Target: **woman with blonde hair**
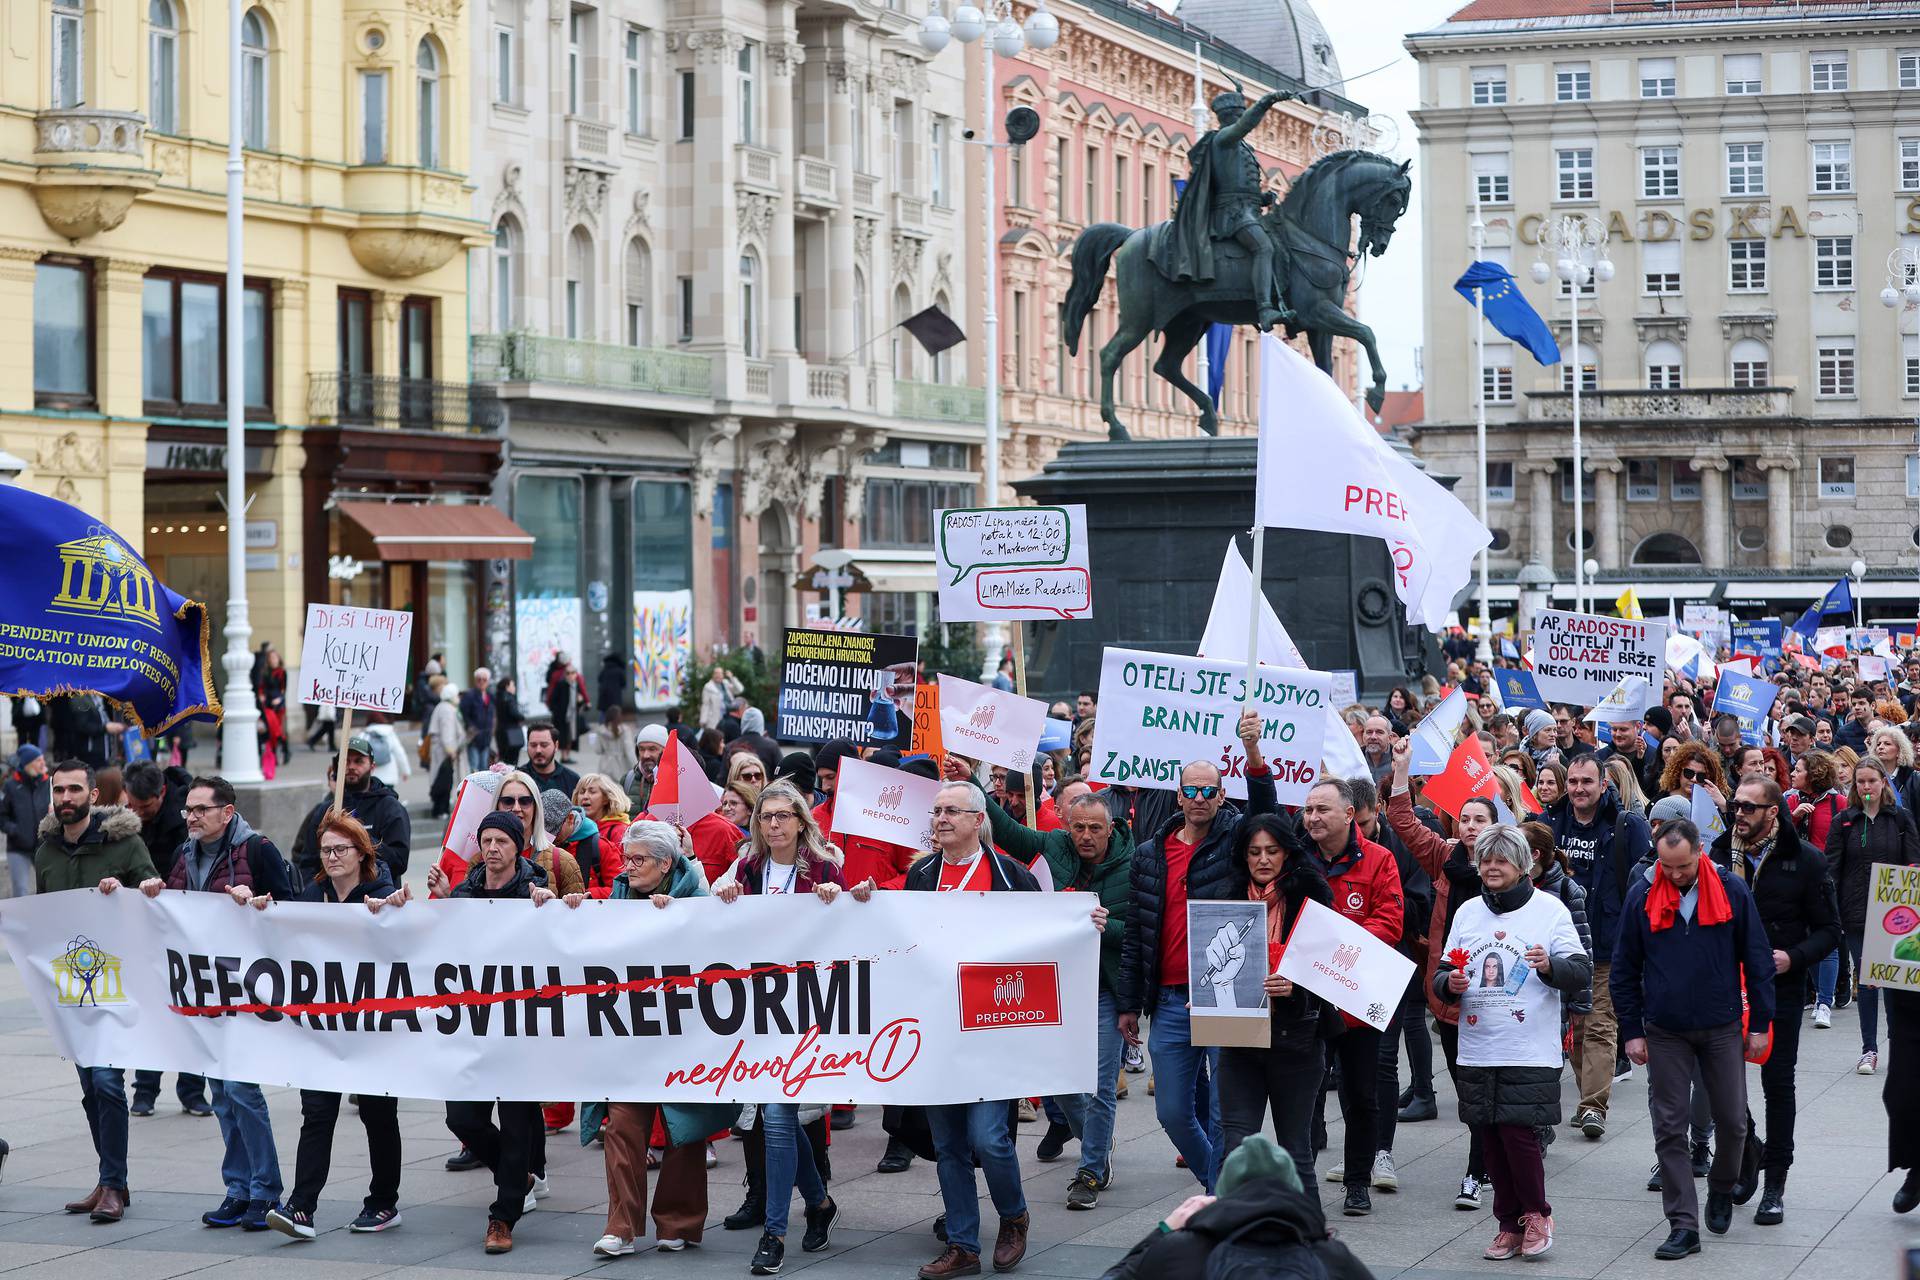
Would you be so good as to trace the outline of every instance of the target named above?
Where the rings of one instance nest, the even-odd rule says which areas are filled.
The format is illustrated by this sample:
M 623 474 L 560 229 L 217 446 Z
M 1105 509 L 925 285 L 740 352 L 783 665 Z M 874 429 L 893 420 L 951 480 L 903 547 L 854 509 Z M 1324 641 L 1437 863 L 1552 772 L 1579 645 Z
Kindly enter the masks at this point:
M 1914 746 L 1905 733 L 1898 729 L 1883 727 L 1870 734 L 1868 745 L 1869 753 L 1887 767 L 1894 798 L 1906 811 L 1920 817 L 1920 777 L 1916 777 Z
M 717 809 L 721 816 L 741 831 L 743 840 L 759 798 L 760 788 L 750 783 L 735 781 L 727 784 L 723 789 Z
M 1641 788 L 1638 776 L 1628 760 L 1619 756 L 1613 756 L 1607 760 L 1604 771 L 1606 780 L 1610 782 L 1620 796 L 1623 806 L 1633 812 L 1645 815 L 1649 802 Z M 1561 772 L 1562 784 L 1561 788 L 1564 792 L 1564 768 Z
M 733 753 L 728 759 L 726 783 L 745 782 L 758 787 L 765 787 L 769 781 L 765 762 L 755 752 L 744 750 Z
M 581 868 L 590 896 L 597 898 L 607 898 L 624 873 L 622 842 L 631 821 L 631 802 L 624 789 L 607 774 L 596 772 L 583 775 L 575 787 L 570 800 L 582 809 L 598 830 L 597 866 Z
M 1521 777 L 1515 769 L 1505 765 L 1494 765 L 1491 770 L 1501 791 L 1501 799 L 1509 813 L 1521 819 L 1533 812 L 1525 803 Z

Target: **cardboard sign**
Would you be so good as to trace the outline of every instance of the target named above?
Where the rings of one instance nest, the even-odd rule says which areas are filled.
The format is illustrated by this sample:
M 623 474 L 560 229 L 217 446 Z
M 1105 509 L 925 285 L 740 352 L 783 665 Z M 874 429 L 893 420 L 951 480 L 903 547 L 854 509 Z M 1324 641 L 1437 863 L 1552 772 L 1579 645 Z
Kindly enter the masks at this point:
M 301 668 L 293 686 L 298 701 L 400 715 L 407 692 L 413 616 L 408 612 L 309 603 L 303 632 Z
M 945 749 L 941 732 L 940 718 L 939 687 L 937 683 L 916 684 L 913 714 L 913 752 L 929 755 L 938 764 L 944 763 Z
M 1047 720 L 1045 703 L 941 673 L 938 677 L 941 737 L 948 750 L 976 759 L 1024 772 L 1031 766 Z
M 1920 866 L 1875 864 L 1871 867 L 1865 925 L 1861 981 L 1867 985 L 1907 991 L 1920 991 Z
M 1666 623 L 1624 619 L 1543 609 L 1536 611 L 1533 622 L 1533 672 L 1538 691 L 1548 700 L 1585 708 L 1600 703 L 1630 674 L 1652 682 L 1660 680 L 1668 630 Z
M 1184 764 L 1204 760 L 1219 766 L 1229 797 L 1246 798 L 1245 750 L 1236 732 L 1246 685 L 1244 663 L 1109 647 L 1103 653 L 1098 716 L 1095 721 L 1091 775 L 1093 780 L 1154 789 L 1176 789 Z M 1319 777 L 1330 696 L 1330 678 L 1323 672 L 1260 666 L 1255 685 L 1255 707 L 1262 719 L 1261 751 L 1272 770 L 1279 803 L 1299 805 Z
M 1332 706 L 1339 710 L 1356 705 L 1360 701 L 1357 682 L 1357 671 L 1349 669 L 1330 671 L 1332 695 Z
M 1267 1047 L 1270 1043 L 1269 1004 L 1263 986 L 1268 971 L 1266 909 L 1264 902 L 1210 900 L 1187 903 L 1190 1042 L 1199 1046 Z
M 836 778 L 832 833 L 861 836 L 928 852 L 937 851 L 931 832 L 931 807 L 942 782 L 848 757 L 843 758 Z
M 1086 618 L 1091 612 L 1091 580 L 1084 504 L 1054 506 L 942 509 L 935 513 L 940 616 L 944 622 Z
M 1377 1030 L 1383 1030 L 1406 989 L 1415 966 L 1414 962 L 1338 912 L 1310 900 L 1305 903 L 1286 945 L 1277 973 L 1326 1000 L 1353 1017 Z
M 904 753 L 912 749 L 918 644 L 914 637 L 805 629 L 786 630 L 774 737 L 787 742 L 823 742 L 844 737 L 863 747 L 888 747 Z

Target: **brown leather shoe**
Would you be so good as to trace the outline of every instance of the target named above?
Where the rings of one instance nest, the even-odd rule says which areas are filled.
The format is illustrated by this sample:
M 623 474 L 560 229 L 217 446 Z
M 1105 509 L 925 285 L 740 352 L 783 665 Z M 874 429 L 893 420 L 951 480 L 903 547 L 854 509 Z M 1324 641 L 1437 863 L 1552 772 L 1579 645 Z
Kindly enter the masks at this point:
M 90 1194 L 82 1200 L 67 1203 L 64 1207 L 66 1212 L 73 1214 L 90 1213 L 96 1208 L 106 1188 L 102 1185 L 96 1184 Z
M 1002 1219 L 993 1252 L 993 1265 L 996 1272 L 1011 1271 L 1023 1258 L 1026 1251 L 1030 1214 L 1023 1214 L 1016 1219 Z
M 128 1197 L 127 1193 L 115 1188 L 103 1187 L 98 1201 L 91 1213 L 91 1220 L 95 1223 L 115 1223 L 120 1221 L 127 1205 Z
M 950 1244 L 945 1251 L 933 1262 L 922 1267 L 918 1273 L 920 1280 L 948 1280 L 952 1277 L 975 1276 L 981 1273 L 979 1255 Z
M 503 1221 L 490 1218 L 486 1234 L 484 1247 L 487 1254 L 500 1254 L 510 1251 L 513 1246 L 511 1228 Z

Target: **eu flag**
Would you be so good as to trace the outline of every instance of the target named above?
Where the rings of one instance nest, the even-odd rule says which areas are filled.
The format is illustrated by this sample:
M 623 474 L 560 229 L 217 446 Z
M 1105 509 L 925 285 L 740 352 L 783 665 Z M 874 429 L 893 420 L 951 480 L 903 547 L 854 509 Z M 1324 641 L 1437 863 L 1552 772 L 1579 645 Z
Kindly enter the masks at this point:
M 1850 582 L 1847 577 L 1841 577 L 1828 591 L 1811 612 L 1823 617 L 1830 614 L 1852 612 L 1854 605 Z
M 1511 274 L 1500 264 L 1476 259 L 1456 282 L 1454 288 L 1470 305 L 1474 303 L 1476 287 L 1483 294 L 1485 317 L 1500 333 L 1524 346 L 1541 365 L 1551 365 L 1561 360 L 1561 352 L 1547 324 L 1525 299 Z
M 146 564 L 116 532 L 69 504 L 16 487 L 0 486 L 9 525 L 8 553 L 0 562 L 0 693 L 44 697 L 83 692 L 99 693 L 120 717 L 152 737 L 187 719 L 219 720 L 221 708 L 213 682 L 209 623 L 205 608 L 159 584 Z

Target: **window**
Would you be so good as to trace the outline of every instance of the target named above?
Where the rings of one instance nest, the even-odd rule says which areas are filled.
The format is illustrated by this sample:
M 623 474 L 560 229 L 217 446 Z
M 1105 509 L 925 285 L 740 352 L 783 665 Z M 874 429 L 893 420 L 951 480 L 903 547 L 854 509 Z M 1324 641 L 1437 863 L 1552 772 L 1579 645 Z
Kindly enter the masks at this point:
M 179 33 L 176 13 L 171 0 L 149 0 L 149 130 L 170 134 L 179 132 Z
M 1586 101 L 1591 100 L 1591 76 L 1590 63 L 1557 63 L 1555 73 L 1556 101 L 1563 102 Z
M 418 164 L 426 169 L 441 167 L 442 94 L 439 53 L 432 39 L 421 39 L 416 57 L 418 110 Z
M 1116 155 L 1113 159 L 1113 175 L 1114 197 L 1112 205 L 1112 215 L 1115 220 L 1124 218 L 1128 207 L 1127 198 L 1127 187 L 1129 160 L 1125 155 Z
M 1764 473 L 1755 460 L 1742 458 L 1730 458 L 1731 496 L 1734 501 L 1765 501 L 1767 494 L 1767 481 Z
M 975 489 L 972 484 L 876 476 L 867 482 L 865 507 L 862 517 L 861 545 L 872 547 L 904 547 L 923 548 L 933 543 L 932 512 L 974 505 Z
M 1057 219 L 1064 221 L 1067 217 L 1067 202 L 1069 141 L 1064 138 L 1056 139 L 1054 168 L 1055 186 L 1054 214 Z
M 515 33 L 512 27 L 504 24 L 496 24 L 493 29 L 493 100 L 496 104 L 511 105 L 516 101 L 515 93 L 517 80 L 516 69 Z
M 1628 502 L 1645 502 L 1658 501 L 1660 497 L 1659 466 L 1657 459 L 1628 459 L 1626 465 L 1626 497 Z
M 1681 388 L 1684 356 L 1678 344 L 1669 340 L 1660 340 L 1649 344 L 1645 353 L 1645 383 L 1647 388 L 1653 390 L 1672 390 Z
M 864 87 L 856 76 L 848 80 L 848 91 L 852 126 L 854 165 L 857 172 L 869 173 L 868 121 L 864 98 Z
M 1595 296 L 1597 286 L 1595 276 L 1591 269 L 1583 269 L 1584 273 L 1578 281 L 1579 295 L 1584 298 L 1591 298 Z M 1558 276 L 1556 271 L 1556 296 L 1560 298 L 1572 297 L 1575 283 Z
M 52 6 L 52 63 L 51 106 L 55 109 L 71 109 L 79 106 L 83 100 L 84 10 L 80 0 L 55 0 Z
M 896 379 L 910 381 L 916 379 L 915 362 L 917 346 L 901 325 L 915 313 L 910 293 L 905 283 L 894 289 L 892 304 L 892 331 L 893 375 Z M 1017 369 L 1014 384 L 1019 385 Z
M 361 125 L 361 163 L 371 165 L 384 164 L 386 160 L 387 112 L 387 71 L 363 71 L 358 72 Z
M 1027 333 L 1026 329 L 1027 295 L 1025 291 L 1013 290 L 1009 313 L 1012 341 L 1013 368 L 1010 381 L 1017 387 L 1024 385 L 1027 365 Z M 935 382 L 943 381 L 936 372 Z M 936 357 L 936 369 L 940 357 Z
M 1766 344 L 1758 339 L 1744 338 L 1735 341 L 1730 352 L 1730 379 L 1732 387 L 1745 389 L 1765 387 L 1770 383 L 1770 355 Z
M 692 507 L 690 486 L 680 481 L 636 480 L 633 484 L 631 505 L 633 582 L 636 590 L 686 590 L 692 588 Z
M 503 217 L 497 227 L 493 251 L 493 285 L 496 332 L 504 334 L 516 328 L 517 312 L 519 237 L 517 225 L 511 217 Z
M 1509 503 L 1515 501 L 1515 463 L 1511 461 L 1489 461 L 1487 465 L 1487 498 L 1490 503 Z
M 1910 398 L 1920 397 L 1920 338 L 1913 335 L 1903 335 L 1902 341 L 1903 351 L 1903 396 Z
M 144 277 L 142 299 L 143 387 L 148 414 L 207 418 L 225 413 L 225 278 L 155 269 Z M 270 292 L 265 282 L 246 282 L 242 305 L 243 392 L 247 411 L 270 410 Z
M 1816 287 L 1822 289 L 1852 289 L 1854 285 L 1853 256 L 1853 236 L 1815 236 L 1816 272 Z
M 1476 153 L 1471 158 L 1475 181 L 1476 197 L 1481 204 L 1502 205 L 1511 203 L 1510 172 L 1510 154 L 1502 153 Z
M 683 342 L 690 342 L 694 335 L 694 282 L 692 277 L 682 276 L 677 278 L 676 288 L 678 307 L 678 341 Z
M 1701 500 L 1702 488 L 1700 473 L 1697 467 L 1689 460 L 1676 459 L 1672 463 L 1672 499 L 1676 502 L 1697 502 Z
M 374 305 L 372 294 L 366 290 L 343 288 L 336 293 L 338 370 L 341 377 L 338 410 L 342 423 L 368 424 L 373 420 L 374 406 L 372 317 Z
M 421 297 L 408 297 L 402 301 L 400 312 L 399 416 L 402 425 L 419 427 L 430 426 L 436 416 L 432 383 L 433 374 L 433 300 Z
M 1729 240 L 1727 244 L 1729 261 L 1729 292 L 1758 292 L 1767 289 L 1767 242 L 1758 238 Z
M 1585 392 L 1598 390 L 1597 368 L 1597 353 L 1594 348 L 1583 342 L 1579 344 L 1578 355 L 1580 374 L 1580 390 Z M 1572 392 L 1574 366 L 1566 361 L 1563 354 L 1561 366 L 1561 391 Z
M 1592 199 L 1594 195 L 1593 148 L 1569 148 L 1556 150 L 1558 184 L 1556 198 L 1563 201 Z
M 591 36 L 592 10 L 574 9 L 569 12 L 566 64 L 567 112 L 573 115 L 582 114 L 585 101 L 586 89 L 585 79 L 586 73 L 585 61 Z
M 905 101 L 895 101 L 892 113 L 892 174 L 897 190 L 905 194 L 918 195 L 915 161 L 921 149 L 916 143 L 913 120 L 913 106 Z
M 1640 97 L 1644 99 L 1671 98 L 1676 95 L 1677 87 L 1675 58 L 1648 58 L 1639 60 Z
M 853 304 L 855 324 L 855 352 L 865 352 L 869 339 L 869 295 L 865 274 L 856 266 L 853 273 Z
M 1810 55 L 1811 67 L 1811 92 L 1845 92 L 1849 87 L 1849 75 L 1848 58 L 1846 52 L 1817 52 Z
M 248 10 L 241 25 L 243 106 L 242 111 L 243 146 L 253 149 L 266 149 L 270 142 L 271 123 L 269 100 L 269 43 L 266 22 L 258 8 Z
M 1729 96 L 1754 95 L 1761 93 L 1761 57 L 1758 53 L 1726 55 L 1723 59 L 1725 91 Z
M 1681 272 L 1682 246 L 1678 240 L 1642 242 L 1641 248 L 1643 279 L 1643 294 L 1649 296 L 1670 296 L 1681 294 Z
M 1151 164 L 1144 164 L 1142 168 L 1141 197 L 1142 196 L 1141 225 L 1150 226 L 1157 220 L 1155 214 L 1155 196 L 1157 184 L 1157 168 Z
M 1472 104 L 1478 106 L 1507 104 L 1508 98 L 1506 71 L 1504 66 L 1492 67 L 1476 67 L 1471 70 L 1472 88 Z
M 694 73 L 688 70 L 677 71 L 677 91 L 678 116 L 676 134 L 677 140 L 690 141 L 695 138 L 696 114 L 696 87 Z
M 1082 175 L 1083 187 L 1082 222 L 1089 225 L 1098 220 L 1098 172 L 1099 150 L 1095 147 L 1089 146 L 1085 149 Z
M 1813 143 L 1813 188 L 1814 192 L 1848 192 L 1853 189 L 1851 141 Z
M 625 341 L 632 347 L 644 347 L 650 345 L 649 319 L 649 296 L 651 285 L 651 269 L 650 252 L 645 242 L 636 237 L 628 244 L 625 265 Z
M 1920 190 L 1920 138 L 1899 138 L 1898 146 L 1899 189 L 1905 191 Z
M 1850 455 L 1818 458 L 1818 496 L 1823 499 L 1853 499 L 1856 495 L 1854 460 Z
M 1855 347 L 1853 338 L 1819 338 L 1817 342 L 1817 398 L 1853 398 L 1856 393 Z
M 592 283 L 595 277 L 594 246 L 589 234 L 584 227 L 576 227 L 569 236 L 566 250 L 563 313 L 565 336 L 571 339 L 590 339 L 594 337 L 594 313 L 592 293 Z
M 1680 148 L 1676 146 L 1642 147 L 1639 152 L 1642 184 L 1642 199 L 1677 198 L 1680 193 Z
M 1920 88 L 1920 51 L 1901 51 L 1897 57 L 1897 87 L 1901 89 L 1911 89 Z
M 79 259 L 43 258 L 35 264 L 33 369 L 36 403 L 61 407 L 82 407 L 94 402 L 93 294 L 90 263 Z
M 1571 504 L 1574 498 L 1572 486 L 1573 467 L 1570 459 L 1563 459 L 1558 462 L 1557 471 L 1558 490 L 1561 502 Z M 1594 472 L 1583 467 L 1581 499 L 1589 508 L 1596 500 L 1595 476 Z
M 1764 142 L 1739 142 L 1726 144 L 1727 168 L 1727 194 L 1732 195 L 1758 195 L 1766 193 Z
M 1008 165 L 1007 198 L 1009 204 L 1021 208 L 1031 208 L 1027 201 L 1028 183 L 1025 145 L 1016 145 L 1008 148 Z
M 949 126 L 945 117 L 935 115 L 930 122 L 929 169 L 929 197 L 935 205 L 942 208 L 949 207 L 947 139 Z
M 1487 404 L 1511 404 L 1514 398 L 1514 369 L 1512 344 L 1503 342 L 1487 342 L 1481 373 L 1482 394 Z
M 756 141 L 758 108 L 756 70 L 759 47 L 756 42 L 746 41 L 737 53 L 738 127 L 738 142 L 752 146 Z
M 758 357 L 760 353 L 758 280 L 759 266 L 757 255 L 751 250 L 741 255 L 738 262 L 741 342 L 744 353 L 750 357 Z
M 1017 292 L 1015 296 L 1014 315 L 1017 324 L 1021 324 L 1022 332 L 1016 334 L 1016 344 L 1017 370 L 1024 383 L 1026 364 L 1025 356 L 1024 319 L 1026 311 L 1026 294 Z M 943 385 L 952 382 L 952 347 L 931 355 L 932 382 Z M 952 305 L 946 292 L 937 292 L 932 304 L 944 314 L 952 314 Z
M 626 113 L 625 126 L 627 132 L 637 136 L 649 134 L 649 105 L 651 93 L 649 74 L 651 58 L 651 34 L 643 28 L 628 26 L 625 39 L 624 91 Z

